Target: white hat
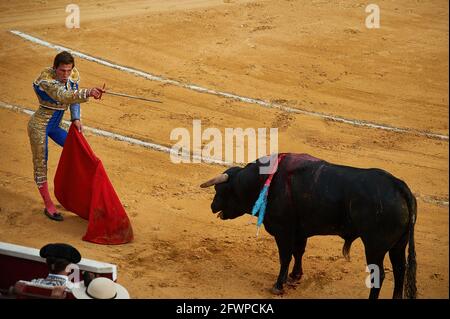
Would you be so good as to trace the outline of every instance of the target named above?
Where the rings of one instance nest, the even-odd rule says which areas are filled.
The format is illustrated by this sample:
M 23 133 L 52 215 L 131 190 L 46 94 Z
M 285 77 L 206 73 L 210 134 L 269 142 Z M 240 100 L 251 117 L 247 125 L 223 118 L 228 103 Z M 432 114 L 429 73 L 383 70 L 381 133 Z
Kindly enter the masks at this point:
M 72 292 L 75 298 L 80 299 L 130 299 L 128 291 L 122 286 L 107 278 L 103 277 L 99 277 L 92 280 L 89 284 L 87 288 L 84 285 L 84 284 L 77 288 L 72 289 Z

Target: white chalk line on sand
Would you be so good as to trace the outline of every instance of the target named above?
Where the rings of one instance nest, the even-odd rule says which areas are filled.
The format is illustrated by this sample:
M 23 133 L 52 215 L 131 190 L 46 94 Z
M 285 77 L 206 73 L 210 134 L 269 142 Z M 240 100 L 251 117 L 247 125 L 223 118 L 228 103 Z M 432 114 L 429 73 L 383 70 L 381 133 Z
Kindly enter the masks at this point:
M 433 196 L 429 196 L 418 194 L 413 194 L 418 198 L 420 198 L 423 202 L 439 206 L 449 206 L 449 202 L 448 198 L 442 197 Z
M 89 61 L 93 62 L 115 69 L 154 81 L 160 82 L 192 90 L 198 92 L 210 94 L 232 99 L 251 104 L 255 104 L 264 107 L 278 109 L 286 112 L 300 114 L 322 118 L 324 119 L 356 126 L 385 130 L 400 133 L 408 133 L 429 138 L 448 141 L 449 136 L 430 132 L 422 131 L 410 128 L 402 128 L 361 120 L 349 119 L 337 116 L 290 107 L 277 103 L 273 103 L 259 99 L 251 98 L 229 93 L 206 88 L 193 84 L 188 84 L 175 80 L 169 79 L 143 71 L 113 63 L 106 60 L 89 55 L 58 45 L 53 44 L 17 30 L 11 30 L 10 32 L 24 39 L 37 44 L 60 51 L 68 51 L 73 55 Z
M 178 154 L 168 147 L 153 143 L 147 142 L 134 138 L 91 127 L 87 126 L 83 126 L 83 130 L 93 133 L 95 135 L 121 141 L 140 146 L 154 150 L 166 153 L 172 153 L 178 156 Z M 448 206 L 449 204 L 448 198 L 445 198 L 433 196 L 424 196 L 418 193 L 414 195 L 422 200 L 422 201 L 439 206 Z M 35 112 L 24 107 L 13 105 L 0 101 L 0 107 L 9 110 L 22 113 L 32 116 Z M 227 166 L 233 166 L 230 163 L 215 159 L 204 157 L 199 156 L 194 154 L 192 157 L 200 160 L 210 164 L 215 164 Z M 184 153 L 182 156 L 189 159 L 191 155 Z M 68 121 L 64 120 L 63 122 L 68 125 L 72 124 Z
M 221 160 L 184 152 L 181 155 L 175 151 L 170 148 L 166 146 L 144 141 L 134 138 L 91 127 L 83 125 L 83 130 L 90 132 L 96 135 L 117 140 L 140 146 L 161 152 L 172 154 L 184 159 L 196 160 L 211 164 L 216 164 L 220 165 L 231 166 L 232 164 Z M 34 111 L 25 108 L 21 106 L 13 105 L 0 101 L 0 107 L 6 109 L 26 114 L 30 116 L 34 115 Z M 72 123 L 65 120 L 63 122 L 68 125 Z

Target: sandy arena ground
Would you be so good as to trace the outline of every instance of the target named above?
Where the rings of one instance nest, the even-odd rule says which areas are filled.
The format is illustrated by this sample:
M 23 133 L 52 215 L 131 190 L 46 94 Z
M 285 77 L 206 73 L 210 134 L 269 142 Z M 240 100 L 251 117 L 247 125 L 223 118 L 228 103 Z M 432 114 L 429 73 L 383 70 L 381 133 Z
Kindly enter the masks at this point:
M 51 64 L 56 51 L 27 41 L 12 34 L 8 30 L 19 30 L 50 42 L 157 75 L 218 90 L 280 103 L 306 110 L 448 135 L 448 1 L 376 1 L 381 9 L 381 29 L 367 29 L 364 24 L 366 16 L 364 2 L 336 0 L 316 1 L 161 0 L 147 1 L 80 1 L 81 29 L 67 29 L 65 25 L 67 1 L 0 1 L 0 101 L 36 110 L 38 103 L 30 85 L 42 68 Z M 64 223 L 52 222 L 42 214 L 41 200 L 32 178 L 31 152 L 26 131 L 28 115 L 0 108 L 0 241 L 39 248 L 49 242 L 66 242 L 78 247 L 84 257 L 118 264 L 119 280 L 135 298 L 366 298 L 369 292 L 364 283 L 366 277 L 364 252 L 360 239 L 353 244 L 350 263 L 341 256 L 343 240 L 333 236 L 310 238 L 304 258 L 304 277 L 296 289 L 286 289 L 286 295 L 273 297 L 268 290 L 278 275 L 278 255 L 274 239 L 264 230 L 256 240 L 254 220 L 249 215 L 229 222 L 216 219 L 209 207 L 215 191 L 199 189 L 199 183 L 226 169 L 222 166 L 205 164 L 172 164 L 168 154 L 86 133 L 87 139 L 104 166 L 133 223 L 135 242 L 119 246 L 103 246 L 81 241 L 88 222 L 66 211 Z M 449 275 L 448 141 L 354 126 L 310 116 L 288 113 L 144 79 L 76 57 L 84 88 L 105 83 L 111 90 L 160 99 L 164 104 L 155 104 L 109 96 L 82 105 L 83 124 L 171 147 L 170 131 L 178 126 L 192 130 L 192 119 L 200 119 L 204 128 L 217 127 L 223 132 L 226 127 L 279 127 L 279 151 L 308 153 L 335 163 L 360 167 L 379 167 L 404 180 L 418 197 L 418 217 L 415 234 L 418 266 L 417 281 L 419 298 L 449 298 Z M 385 257 L 387 273 L 381 295 L 382 299 L 392 297 L 393 277 L 390 261 Z M 61 149 L 50 142 L 49 179 L 53 179 Z

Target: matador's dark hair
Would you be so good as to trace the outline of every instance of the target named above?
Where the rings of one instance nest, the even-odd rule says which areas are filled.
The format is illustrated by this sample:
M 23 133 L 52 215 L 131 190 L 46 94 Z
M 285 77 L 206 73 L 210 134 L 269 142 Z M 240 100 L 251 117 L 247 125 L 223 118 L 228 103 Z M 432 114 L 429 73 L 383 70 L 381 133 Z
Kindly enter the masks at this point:
M 65 51 L 62 51 L 64 52 L 61 52 L 55 56 L 53 66 L 56 70 L 60 64 L 72 64 L 72 67 L 76 66 L 75 65 L 74 58 L 69 52 Z

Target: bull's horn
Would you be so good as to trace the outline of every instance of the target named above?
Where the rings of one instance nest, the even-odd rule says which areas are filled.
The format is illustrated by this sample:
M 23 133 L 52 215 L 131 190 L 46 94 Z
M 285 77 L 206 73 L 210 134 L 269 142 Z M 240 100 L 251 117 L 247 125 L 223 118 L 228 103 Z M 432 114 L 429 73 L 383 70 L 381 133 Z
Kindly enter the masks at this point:
M 222 183 L 227 181 L 229 177 L 228 174 L 224 173 L 222 174 L 221 174 L 200 185 L 201 188 L 204 188 L 209 187 L 216 184 Z

